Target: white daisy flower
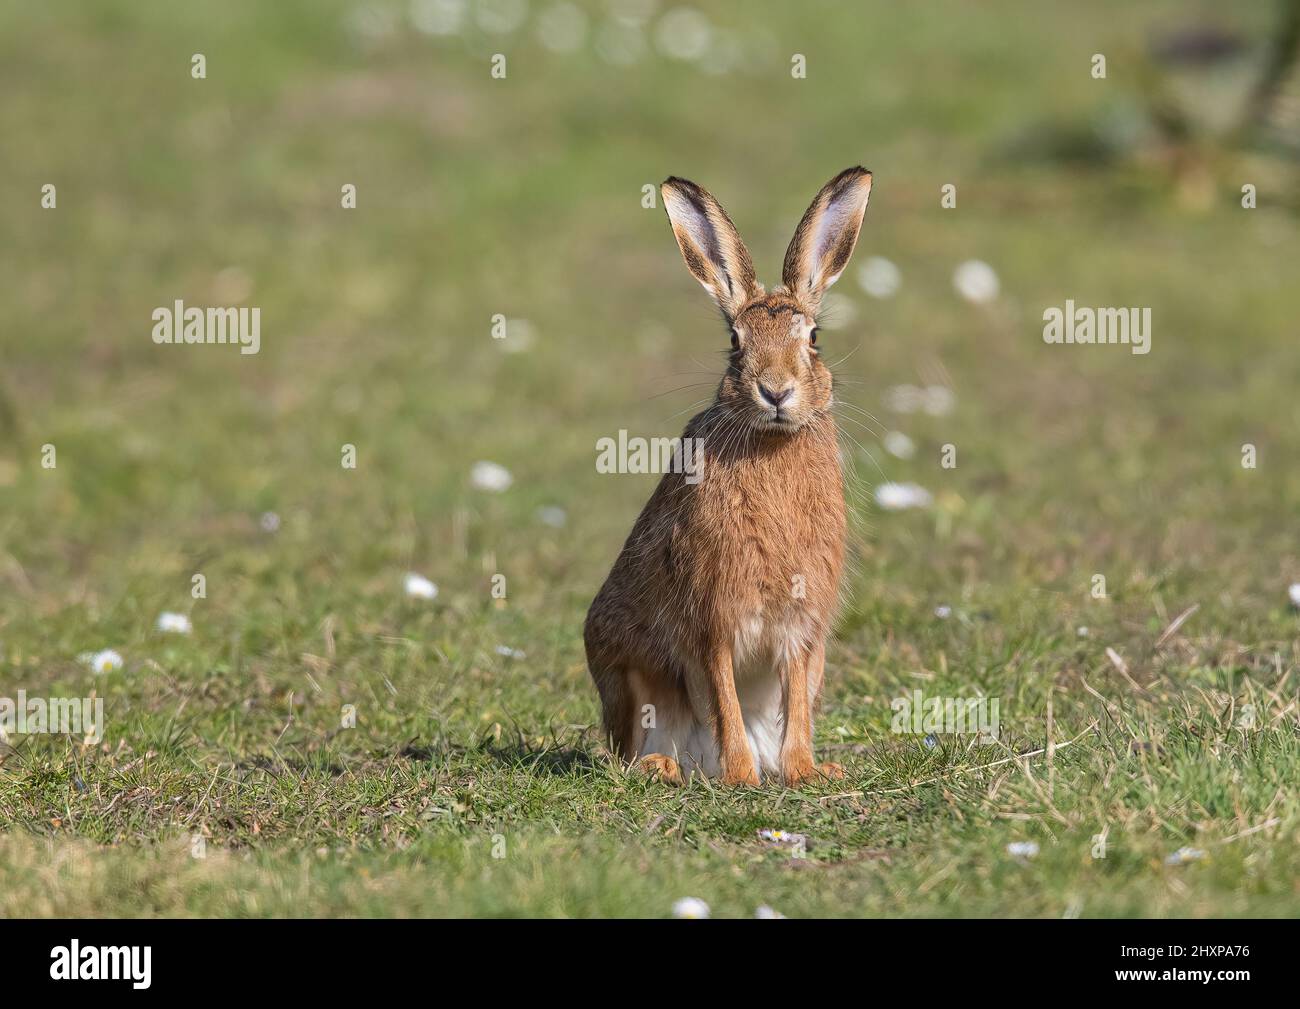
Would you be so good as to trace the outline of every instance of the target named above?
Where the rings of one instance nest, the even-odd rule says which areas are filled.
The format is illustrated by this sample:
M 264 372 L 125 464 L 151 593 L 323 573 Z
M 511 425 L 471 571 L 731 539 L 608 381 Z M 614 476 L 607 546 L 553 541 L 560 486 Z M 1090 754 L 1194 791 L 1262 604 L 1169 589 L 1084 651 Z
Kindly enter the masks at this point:
M 189 634 L 192 630 L 192 625 L 189 617 L 184 614 L 172 612 L 164 612 L 159 615 L 156 624 L 157 630 L 170 633 Z
M 502 492 L 509 488 L 513 482 L 513 477 L 507 469 L 494 462 L 481 461 L 475 463 L 471 471 L 471 484 L 477 489 L 495 492 Z
M 889 482 L 875 488 L 875 498 L 878 505 L 884 510 L 891 511 L 929 507 L 933 502 L 933 494 L 915 483 L 901 483 Z
M 436 598 L 438 591 L 436 584 L 422 575 L 412 572 L 405 575 L 404 586 L 406 595 L 410 597 L 430 600 Z
M 110 649 L 106 649 L 93 653 L 86 653 L 81 656 L 81 660 L 87 664 L 96 675 L 101 675 L 121 669 L 123 665 L 123 658 L 117 651 Z
M 929 385 L 923 391 L 922 409 L 931 416 L 945 416 L 951 413 L 956 403 L 956 396 L 949 387 L 941 385 Z
M 754 915 L 755 919 L 786 919 L 785 915 L 765 904 L 759 906 L 756 910 Z
M 990 265 L 980 260 L 969 260 L 960 264 L 953 273 L 953 284 L 958 293 L 969 302 L 983 304 L 991 302 L 997 298 L 1000 288 L 998 276 Z
M 883 446 L 891 455 L 904 460 L 910 459 L 915 455 L 916 447 L 914 441 L 905 433 L 898 431 L 889 431 L 882 440 Z
M 922 408 L 926 402 L 926 391 L 910 383 L 889 387 L 884 394 L 884 401 L 887 408 L 896 413 L 911 414 Z
M 893 262 L 883 257 L 874 256 L 865 260 L 857 271 L 857 281 L 863 291 L 874 298 L 883 299 L 891 297 L 896 294 L 901 284 L 901 272 Z
M 1010 842 L 1007 846 L 1007 852 L 1014 857 L 1030 859 L 1036 857 L 1039 852 L 1039 846 L 1037 842 L 1029 841 Z
M 701 899 L 694 897 L 685 897 L 678 900 L 673 904 L 672 911 L 673 917 L 677 919 L 710 919 L 710 910 L 708 905 Z
M 762 829 L 757 832 L 759 839 L 772 844 L 789 846 L 801 849 L 806 843 L 806 835 L 779 829 Z

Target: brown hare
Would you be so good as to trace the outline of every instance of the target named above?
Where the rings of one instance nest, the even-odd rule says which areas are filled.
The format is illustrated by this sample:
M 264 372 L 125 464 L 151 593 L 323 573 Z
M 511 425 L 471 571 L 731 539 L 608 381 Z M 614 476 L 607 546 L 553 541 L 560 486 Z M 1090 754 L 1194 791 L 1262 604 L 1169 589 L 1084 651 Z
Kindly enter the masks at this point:
M 822 689 L 825 645 L 837 604 L 844 553 L 846 518 L 830 373 L 815 344 L 821 296 L 846 267 L 855 246 L 869 198 L 872 174 L 857 166 L 842 172 L 821 189 L 800 222 L 785 255 L 781 284 L 768 293 L 756 279 L 749 253 L 725 211 L 709 193 L 685 179 L 669 178 L 660 191 L 686 265 L 717 303 L 730 329 L 731 353 L 713 404 L 690 421 L 684 432 L 700 450 L 695 474 L 667 472 L 644 508 L 588 613 L 584 632 L 588 665 L 602 701 L 604 731 L 615 754 L 667 782 L 678 783 L 695 771 L 731 784 L 757 785 L 761 773 L 795 785 L 815 775 L 842 776 L 839 766 L 814 764 L 812 715 Z

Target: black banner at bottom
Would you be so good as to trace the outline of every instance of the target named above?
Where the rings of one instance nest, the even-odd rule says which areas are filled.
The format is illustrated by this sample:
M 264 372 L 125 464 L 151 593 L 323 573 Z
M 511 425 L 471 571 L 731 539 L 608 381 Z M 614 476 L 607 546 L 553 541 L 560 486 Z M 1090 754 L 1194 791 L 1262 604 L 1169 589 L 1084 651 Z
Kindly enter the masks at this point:
M 792 991 L 808 987 L 810 970 L 839 987 L 891 978 L 933 994 L 985 993 L 1043 983 L 1045 992 L 1087 993 L 1126 988 L 1185 996 L 1197 990 L 1222 998 L 1249 991 L 1273 990 L 1290 979 L 1291 929 L 1281 922 L 1220 920 L 1136 921 L 965 921 L 903 920 L 747 926 L 729 935 L 721 923 L 605 924 L 597 940 L 584 922 L 518 923 L 444 921 L 296 920 L 0 920 L 0 960 L 9 993 L 96 995 L 109 990 L 126 997 L 227 995 L 255 992 L 260 996 L 374 997 L 376 979 L 421 983 L 438 976 L 457 987 L 475 976 L 496 994 L 515 985 L 532 995 L 554 993 L 558 972 L 575 985 L 580 975 L 662 970 L 654 961 L 693 960 L 741 969 L 744 959 L 779 960 L 788 970 L 763 970 L 767 996 L 780 992 L 782 974 L 789 976 Z M 747 954 L 736 942 L 763 942 Z

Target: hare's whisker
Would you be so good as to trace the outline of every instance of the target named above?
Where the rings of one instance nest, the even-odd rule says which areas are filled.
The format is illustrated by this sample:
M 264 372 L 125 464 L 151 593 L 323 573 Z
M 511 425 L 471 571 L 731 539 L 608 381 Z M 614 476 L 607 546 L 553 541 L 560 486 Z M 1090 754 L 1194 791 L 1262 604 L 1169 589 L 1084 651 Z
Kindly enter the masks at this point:
M 697 401 L 680 410 L 666 418 L 664 418 L 663 423 L 666 423 L 685 413 L 689 412 L 709 403 L 712 400 L 705 398 Z
M 856 353 L 862 347 L 862 343 L 860 341 L 855 347 L 846 353 L 843 357 L 831 364 L 825 366 L 832 371 L 837 367 L 842 364 Z
M 644 401 L 651 401 L 680 392 L 690 389 L 712 386 L 715 383 L 707 382 L 699 382 L 697 383 L 691 383 L 680 386 L 646 397 Z

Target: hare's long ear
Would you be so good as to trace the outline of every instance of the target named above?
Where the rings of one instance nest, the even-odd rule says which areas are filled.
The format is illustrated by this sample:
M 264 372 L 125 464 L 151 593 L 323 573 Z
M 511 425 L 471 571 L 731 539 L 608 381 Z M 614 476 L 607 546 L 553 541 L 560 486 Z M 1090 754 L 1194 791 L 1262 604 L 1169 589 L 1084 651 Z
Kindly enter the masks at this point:
M 804 215 L 786 252 L 782 277 L 783 283 L 792 295 L 804 302 L 815 312 L 826 289 L 835 281 L 846 266 L 854 249 L 867 205 L 872 181 L 872 174 L 861 166 L 844 170 L 821 189 Z
M 661 189 L 664 205 L 687 267 L 711 295 L 730 322 L 747 302 L 762 292 L 762 286 L 757 283 L 750 255 L 733 224 L 719 203 L 706 191 L 688 180 L 672 177 L 662 184 Z

